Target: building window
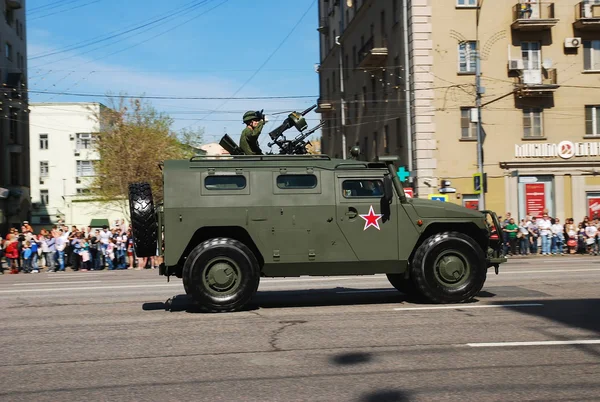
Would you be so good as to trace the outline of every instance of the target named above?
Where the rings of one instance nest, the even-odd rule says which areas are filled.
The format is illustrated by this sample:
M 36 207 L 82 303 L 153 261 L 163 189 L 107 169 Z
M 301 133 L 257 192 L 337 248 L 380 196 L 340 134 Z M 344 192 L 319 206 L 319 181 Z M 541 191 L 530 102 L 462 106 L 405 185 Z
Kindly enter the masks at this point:
M 77 133 L 76 136 L 76 149 L 79 150 L 87 149 L 91 149 L 93 144 L 93 135 L 90 133 Z
M 12 25 L 14 21 L 14 12 L 12 8 L 6 7 L 5 10 L 5 19 L 7 24 L 12 27 Z
M 17 144 L 19 143 L 19 136 L 18 129 L 19 117 L 18 109 L 13 107 L 9 107 L 9 138 L 12 143 Z
M 22 60 L 20 52 L 17 52 L 17 66 L 19 69 L 23 68 L 22 63 L 21 65 Z
M 523 111 L 523 120 L 524 138 L 532 138 L 543 137 L 542 110 L 541 108 L 524 108 Z
M 397 55 L 394 59 L 394 85 L 398 88 L 400 88 L 401 84 L 401 72 L 400 59 Z
M 46 133 L 44 133 L 39 135 L 40 150 L 47 150 L 49 146 L 48 134 Z
M 376 78 L 372 77 L 371 80 L 371 86 L 372 96 L 371 98 L 373 106 L 375 106 L 376 100 L 377 91 L 376 90 Z
M 363 197 L 370 197 L 381 198 L 383 195 L 383 183 L 381 180 L 367 179 L 361 180 L 345 180 L 342 185 L 343 196 L 346 198 Z
M 49 175 L 49 162 L 47 161 L 40 161 L 40 177 L 48 177 Z
M 392 5 L 393 19 L 393 23 L 395 24 L 399 22 L 400 18 L 398 11 L 398 0 L 393 0 Z
M 6 42 L 5 45 L 5 56 L 8 60 L 12 61 L 13 57 L 13 51 L 12 46 L 10 43 Z
M 48 205 L 49 203 L 49 190 L 45 189 L 44 190 L 40 190 L 40 201 L 42 205 Z
M 383 142 L 384 150 L 384 154 L 389 155 L 389 126 L 385 124 L 384 129 Z
M 20 161 L 20 154 L 10 152 L 10 184 L 14 186 L 20 185 L 20 174 L 21 170 Z
M 595 105 L 593 106 L 586 106 L 585 109 L 586 131 L 586 136 L 600 136 L 600 106 Z
M 76 176 L 79 177 L 87 177 L 94 176 L 94 170 L 93 161 L 85 160 L 78 160 L 80 161 L 76 161 Z
M 77 188 L 76 190 L 76 194 L 79 195 L 89 195 L 91 194 L 91 190 L 87 188 Z
M 277 187 L 281 189 L 314 189 L 317 185 L 317 177 L 314 175 L 281 175 L 277 177 Z
M 243 190 L 246 186 L 246 176 L 237 175 L 235 176 L 209 176 L 205 178 L 205 185 L 206 189 L 213 190 Z
M 589 71 L 600 71 L 600 40 L 594 40 L 592 41 L 583 41 L 584 52 L 584 70 Z
M 466 41 L 459 43 L 458 47 L 459 59 L 459 73 L 475 73 L 476 69 L 476 41 Z
M 477 0 L 457 0 L 457 4 L 456 2 L 457 7 L 473 7 L 477 6 Z
M 470 116 L 472 108 L 467 107 L 463 107 L 459 110 L 461 110 L 461 139 L 477 139 L 477 124 L 472 122 L 471 121 L 471 116 Z

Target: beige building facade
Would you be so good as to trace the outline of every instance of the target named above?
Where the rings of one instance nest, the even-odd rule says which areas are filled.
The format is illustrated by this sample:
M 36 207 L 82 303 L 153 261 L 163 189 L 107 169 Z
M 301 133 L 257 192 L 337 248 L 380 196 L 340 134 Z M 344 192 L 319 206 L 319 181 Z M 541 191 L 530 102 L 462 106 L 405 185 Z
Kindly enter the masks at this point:
M 402 71 L 409 71 L 408 80 L 402 80 L 394 99 L 395 109 L 386 109 L 385 117 L 404 119 L 399 130 L 393 132 L 397 146 L 378 152 L 399 154 L 417 177 L 413 186 L 418 197 L 426 197 L 438 191 L 440 180 L 450 180 L 457 193 L 448 195 L 448 201 L 478 209 L 477 196 L 474 191 L 473 176 L 477 171 L 477 122 L 480 117 L 484 134 L 483 151 L 484 170 L 487 176 L 486 208 L 503 215 L 507 211 L 520 218 L 546 210 L 553 216 L 580 220 L 585 216 L 600 215 L 600 0 L 553 2 L 485 1 L 479 9 L 476 0 L 455 0 L 449 1 L 415 0 L 394 6 L 394 1 L 365 1 L 364 20 L 372 20 L 384 10 L 391 13 L 394 8 L 400 11 L 400 24 L 408 20 L 406 40 L 386 26 L 387 37 L 400 44 L 398 57 L 388 44 L 386 59 L 376 72 L 389 71 L 396 56 Z M 323 148 L 326 153 L 340 149 L 339 134 L 324 131 Z M 478 49 L 481 59 L 481 116 L 476 113 L 476 66 Z M 321 102 L 329 101 L 335 114 L 338 99 L 321 84 Z M 360 136 L 377 131 L 376 125 L 365 121 Z M 353 43 L 345 41 L 346 30 L 340 40 L 344 49 L 353 48 Z M 370 26 L 362 24 L 354 30 L 369 31 Z M 350 2 L 339 2 L 339 7 L 347 7 Z M 409 150 L 412 158 L 398 151 Z M 376 153 L 370 152 L 364 158 L 373 158 Z M 407 53 L 403 53 L 403 43 L 407 43 Z M 354 83 L 347 83 L 346 88 L 354 88 Z M 321 62 L 329 63 L 329 54 Z M 345 101 L 354 95 L 345 93 Z M 406 104 L 410 113 L 399 106 Z M 374 33 L 381 29 L 375 23 Z M 401 16 L 406 6 L 406 17 Z

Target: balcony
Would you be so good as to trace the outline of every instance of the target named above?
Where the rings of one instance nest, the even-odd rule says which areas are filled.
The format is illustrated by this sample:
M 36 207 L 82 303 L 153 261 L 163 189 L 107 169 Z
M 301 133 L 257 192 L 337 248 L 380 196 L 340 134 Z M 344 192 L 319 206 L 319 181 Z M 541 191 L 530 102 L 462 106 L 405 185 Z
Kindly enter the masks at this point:
M 517 87 L 517 94 L 524 97 L 537 96 L 543 96 L 555 92 L 555 90 L 559 88 L 557 77 L 557 71 L 554 67 L 550 69 L 526 70 L 521 71 L 518 77 L 515 78 L 515 83 Z
M 317 101 L 317 105 L 318 105 L 315 111 L 317 113 L 328 113 L 334 111 L 335 109 L 332 102 L 327 100 L 323 100 L 319 98 Z
M 577 4 L 575 10 L 575 17 L 574 28 L 580 30 L 586 30 L 590 31 L 595 30 L 597 31 L 600 30 L 600 4 L 590 4 L 584 1 Z
M 327 18 L 320 18 L 319 23 L 319 25 L 317 29 L 318 32 L 324 35 L 327 35 L 329 32 L 329 19 Z
M 381 41 L 383 46 L 376 47 L 375 41 L 373 37 L 371 37 L 358 52 L 358 66 L 365 69 L 374 68 L 385 67 L 388 54 L 387 43 L 385 39 Z
M 555 18 L 555 8 L 554 3 L 542 3 L 519 3 L 513 7 L 513 22 L 511 26 L 513 30 L 530 31 L 540 31 L 550 29 L 558 23 L 558 18 Z
M 14 10 L 22 8 L 22 0 L 6 0 L 6 4 L 7 8 Z

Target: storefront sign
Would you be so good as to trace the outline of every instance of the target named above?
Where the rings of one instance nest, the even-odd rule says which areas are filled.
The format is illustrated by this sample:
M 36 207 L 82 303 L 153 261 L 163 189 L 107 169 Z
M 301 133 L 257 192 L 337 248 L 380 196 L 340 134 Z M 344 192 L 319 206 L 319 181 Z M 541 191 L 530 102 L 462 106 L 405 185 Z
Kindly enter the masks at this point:
M 545 183 L 529 183 L 525 185 L 525 192 L 526 214 L 536 217 L 541 216 L 543 212 L 546 207 L 545 200 Z
M 600 218 L 600 197 L 589 197 L 588 200 L 588 210 L 589 208 L 588 216 L 590 219 L 594 219 L 596 217 Z
M 465 200 L 464 203 L 464 207 L 469 208 L 467 209 L 478 210 L 479 208 L 479 201 L 477 200 Z
M 563 141 L 557 144 L 553 143 L 531 144 L 515 145 L 515 158 L 555 158 L 570 159 L 574 157 L 596 157 L 600 156 L 600 142 L 579 142 Z

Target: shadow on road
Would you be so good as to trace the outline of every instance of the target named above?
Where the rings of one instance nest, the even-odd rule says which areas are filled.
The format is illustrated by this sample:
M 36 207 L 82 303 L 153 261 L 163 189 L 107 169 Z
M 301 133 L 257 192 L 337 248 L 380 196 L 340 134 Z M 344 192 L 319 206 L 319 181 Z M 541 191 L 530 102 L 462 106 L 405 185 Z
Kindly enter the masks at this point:
M 359 400 L 362 402 L 401 402 L 410 401 L 409 394 L 403 391 L 393 390 L 380 390 L 374 392 L 363 395 Z
M 389 288 L 375 289 L 369 289 L 367 293 L 364 289 L 338 288 L 333 289 L 274 291 L 259 291 L 243 311 L 249 311 L 264 308 L 284 308 L 330 306 L 347 305 L 359 305 L 401 303 L 408 300 L 406 296 L 399 292 Z M 177 295 L 165 302 L 145 303 L 142 307 L 144 311 L 166 310 L 171 312 L 182 311 L 197 313 L 201 311 L 188 295 Z

